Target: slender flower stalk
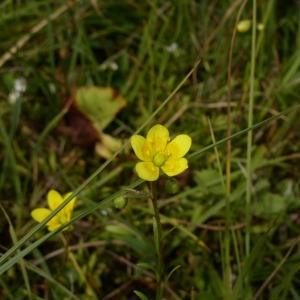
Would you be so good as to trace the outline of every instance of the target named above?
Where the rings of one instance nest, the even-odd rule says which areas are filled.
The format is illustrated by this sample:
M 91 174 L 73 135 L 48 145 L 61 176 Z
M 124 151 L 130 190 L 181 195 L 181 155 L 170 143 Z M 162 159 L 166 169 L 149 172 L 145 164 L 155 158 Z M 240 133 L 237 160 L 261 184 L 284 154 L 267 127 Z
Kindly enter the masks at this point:
M 157 282 L 157 287 L 156 300 L 158 300 L 162 299 L 163 289 L 163 279 L 164 267 L 163 246 L 163 239 L 162 228 L 161 224 L 160 217 L 157 200 L 157 183 L 158 182 L 154 181 L 150 183 L 152 196 L 151 198 L 154 212 L 154 234 L 156 238 L 157 263 L 157 268 L 156 272 L 157 272 L 156 278 Z

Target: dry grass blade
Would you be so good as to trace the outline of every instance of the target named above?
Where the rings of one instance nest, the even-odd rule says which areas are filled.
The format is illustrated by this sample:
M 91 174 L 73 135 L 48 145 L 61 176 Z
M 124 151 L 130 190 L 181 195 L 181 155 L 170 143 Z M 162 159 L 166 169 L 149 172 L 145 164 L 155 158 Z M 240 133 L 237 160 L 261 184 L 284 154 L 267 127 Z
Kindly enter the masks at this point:
M 29 33 L 20 38 L 15 45 L 11 47 L 8 51 L 4 53 L 0 59 L 0 68 L 9 60 L 13 57 L 13 55 L 23 47 L 30 39 L 33 35 L 41 30 L 51 21 L 57 18 L 71 7 L 70 4 L 68 4 L 61 6 L 61 7 L 51 14 L 49 18 L 43 20 L 31 29 Z

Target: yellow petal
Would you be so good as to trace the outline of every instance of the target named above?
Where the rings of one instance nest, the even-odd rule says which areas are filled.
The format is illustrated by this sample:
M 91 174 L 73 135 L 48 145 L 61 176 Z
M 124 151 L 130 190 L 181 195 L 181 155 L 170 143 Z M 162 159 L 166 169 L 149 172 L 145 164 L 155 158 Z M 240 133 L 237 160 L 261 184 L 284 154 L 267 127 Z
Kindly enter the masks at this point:
M 183 134 L 176 136 L 169 144 L 168 142 L 168 144 L 165 151 L 166 155 L 168 155 L 171 160 L 172 160 L 183 157 L 189 150 L 191 146 L 192 141 L 190 136 Z
M 137 157 L 141 160 L 145 161 L 149 161 L 150 160 L 149 158 L 150 154 L 145 138 L 139 135 L 133 135 L 131 138 L 131 144 L 134 151 Z
M 158 137 L 167 140 L 169 137 L 169 132 L 167 128 L 159 124 L 153 126 L 149 131 L 147 135 L 147 139 L 154 139 Z
M 65 222 L 69 221 L 71 219 L 71 215 L 73 210 L 76 199 L 76 197 L 74 197 L 59 213 L 59 214 L 63 214 L 65 216 L 66 220 Z M 65 201 L 70 195 L 71 197 L 72 192 L 70 192 L 65 195 L 64 194 L 63 201 Z
M 162 151 L 164 150 L 169 140 L 169 132 L 167 128 L 159 124 L 158 124 L 154 126 L 149 130 L 149 131 L 146 139 L 151 152 Z
M 47 199 L 48 203 L 49 206 L 52 211 L 54 210 L 63 202 L 63 198 L 62 197 L 58 192 L 54 190 L 50 190 L 47 195 Z
M 40 208 L 33 210 L 31 213 L 32 218 L 38 222 L 42 222 L 52 211 L 48 209 L 44 208 Z M 58 221 L 58 220 L 57 216 L 54 216 L 50 221 L 46 223 L 46 227 L 47 226 L 49 231 L 51 231 L 57 228 L 61 225 Z
M 32 218 L 38 222 L 42 222 L 51 212 L 51 210 L 44 208 L 36 208 L 38 209 L 34 209 L 31 213 Z
M 179 158 L 181 159 L 173 160 L 167 160 L 161 168 L 165 174 L 171 177 L 177 175 L 181 173 L 188 168 L 188 163 L 187 159 L 183 158 Z
M 141 178 L 148 181 L 154 181 L 158 179 L 159 175 L 159 168 L 155 166 L 152 162 L 138 162 L 135 168 L 138 175 Z
M 57 217 L 57 215 L 55 216 L 46 224 L 48 228 L 49 231 L 53 231 L 54 230 L 62 225 L 59 221 Z

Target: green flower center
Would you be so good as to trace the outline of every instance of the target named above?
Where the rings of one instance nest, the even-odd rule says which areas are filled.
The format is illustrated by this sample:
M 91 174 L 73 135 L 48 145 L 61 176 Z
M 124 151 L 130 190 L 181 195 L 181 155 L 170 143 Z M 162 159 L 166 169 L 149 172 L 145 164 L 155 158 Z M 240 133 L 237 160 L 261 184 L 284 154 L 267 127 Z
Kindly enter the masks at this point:
M 162 152 L 160 152 L 156 154 L 153 158 L 153 162 L 155 166 L 160 167 L 163 165 L 166 160 L 165 154 Z

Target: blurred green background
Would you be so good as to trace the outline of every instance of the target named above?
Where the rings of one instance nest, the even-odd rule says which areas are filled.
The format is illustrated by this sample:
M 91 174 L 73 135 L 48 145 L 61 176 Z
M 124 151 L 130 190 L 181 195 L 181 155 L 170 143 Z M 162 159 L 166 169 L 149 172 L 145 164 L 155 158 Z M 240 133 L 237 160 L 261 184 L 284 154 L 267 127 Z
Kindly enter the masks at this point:
M 142 134 L 155 124 L 163 124 L 169 128 L 172 137 L 185 132 L 193 138 L 192 153 L 249 127 L 249 117 L 256 124 L 299 104 L 300 54 L 299 1 L 257 0 L 255 13 L 252 1 L 138 0 L 19 1 L 3 0 L 0 5 L 0 205 L 0 252 L 4 254 L 37 225 L 29 214 L 34 208 L 46 206 L 46 194 L 51 188 L 63 193 L 75 190 L 119 149 L 144 122 L 149 121 Z M 173 196 L 164 191 L 164 179 L 159 180 L 159 205 L 164 229 L 166 233 L 164 244 L 166 274 L 179 264 L 166 285 L 164 299 L 300 299 L 300 253 L 298 248 L 300 215 L 299 180 L 299 136 L 300 120 L 297 108 L 254 130 L 251 146 L 245 133 L 231 140 L 231 151 L 225 143 L 191 157 L 188 171 L 177 177 L 181 189 Z M 75 222 L 73 230 L 64 234 L 74 258 L 68 259 L 59 234 L 53 236 L 37 247 L 3 273 L 0 278 L 0 299 L 139 299 L 132 291 L 139 290 L 153 300 L 155 293 L 155 277 L 151 270 L 139 267 L 138 263 L 155 264 L 155 251 L 152 238 L 152 212 L 148 199 L 130 198 L 125 208 L 120 210 L 114 207 L 112 200 Z M 84 212 L 135 181 L 137 177 L 134 168 L 137 159 L 128 145 L 78 194 L 74 216 Z M 22 244 L 23 251 L 48 232 L 43 228 Z M 241 20 L 251 20 L 250 29 L 242 33 L 235 29 Z M 138 191 L 148 190 L 147 182 L 137 187 Z M 253 90 L 253 114 L 250 106 L 249 94 Z M 246 205 L 247 189 L 251 191 L 251 202 Z M 250 243 L 250 252 L 244 244 L 248 238 Z M 101 123 L 106 117 L 110 120 L 105 126 Z M 83 92 L 84 100 L 79 99 L 78 92 Z M 255 65 L 254 79 L 249 76 Z M 247 152 L 251 151 L 250 168 Z M 171 95 L 170 100 L 162 107 L 163 102 Z M 184 78 L 194 68 L 190 77 Z M 252 22 L 254 15 L 258 24 Z M 153 112 L 160 108 L 154 118 Z M 116 97 L 121 104 L 116 106 Z

